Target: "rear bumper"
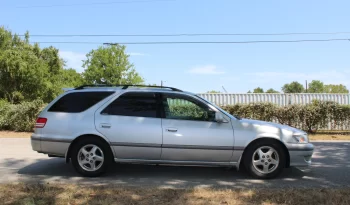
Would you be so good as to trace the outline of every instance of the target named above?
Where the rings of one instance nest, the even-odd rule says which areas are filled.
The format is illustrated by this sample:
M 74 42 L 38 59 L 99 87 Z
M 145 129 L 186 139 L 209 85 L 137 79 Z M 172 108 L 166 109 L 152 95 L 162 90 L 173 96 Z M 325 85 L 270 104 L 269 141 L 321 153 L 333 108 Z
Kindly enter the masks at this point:
M 306 144 L 287 144 L 287 148 L 289 152 L 290 158 L 290 166 L 296 166 L 300 167 L 305 166 L 310 166 L 311 164 L 311 158 L 313 154 L 314 150 L 314 145 L 310 143 Z
M 33 150 L 39 152 L 41 152 L 41 143 L 40 136 L 39 136 L 35 134 L 34 133 L 31 137 L 31 145 Z
M 33 150 L 38 152 L 40 153 L 58 156 L 65 156 L 66 153 L 70 144 L 71 140 L 54 138 L 49 138 L 41 136 L 34 133 L 31 137 L 31 145 Z

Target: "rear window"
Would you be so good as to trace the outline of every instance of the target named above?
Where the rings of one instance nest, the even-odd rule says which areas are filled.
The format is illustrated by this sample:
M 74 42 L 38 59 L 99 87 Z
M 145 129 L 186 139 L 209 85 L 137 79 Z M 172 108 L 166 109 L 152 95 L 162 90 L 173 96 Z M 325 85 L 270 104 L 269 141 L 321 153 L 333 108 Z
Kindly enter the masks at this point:
M 51 106 L 48 111 L 51 112 L 58 112 L 75 113 L 82 112 L 86 110 L 99 102 L 105 98 L 109 96 L 115 92 L 74 92 L 76 93 L 71 93 L 67 94 L 62 97 Z

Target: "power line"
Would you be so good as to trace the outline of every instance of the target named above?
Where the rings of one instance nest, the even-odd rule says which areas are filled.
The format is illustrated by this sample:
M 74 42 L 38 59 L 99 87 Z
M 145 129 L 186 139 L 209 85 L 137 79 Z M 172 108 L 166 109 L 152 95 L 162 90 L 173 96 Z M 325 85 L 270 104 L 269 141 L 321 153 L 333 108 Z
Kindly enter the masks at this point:
M 13 8 L 18 8 L 22 9 L 27 8 L 42 8 L 61 7 L 65 7 L 80 6 L 99 5 L 119 4 L 140 3 L 159 2 L 164 2 L 177 1 L 175 0 L 131 0 L 127 1 L 121 1 L 103 2 L 88 3 L 74 4 L 69 4 L 51 5 L 42 5 L 24 6 L 18 6 Z
M 145 45 L 166 44 L 247 44 L 268 43 L 292 43 L 313 42 L 320 42 L 341 41 L 350 41 L 350 37 L 349 39 L 317 39 L 295 40 L 279 40 L 273 41 L 275 40 L 263 41 L 189 41 L 179 42 L 175 41 L 163 42 L 120 42 L 116 43 L 96 42 L 88 42 L 66 41 L 57 41 L 31 42 L 31 43 L 52 44 L 95 44 L 114 45 L 118 44 L 125 45 Z
M 188 36 L 281 36 L 302 35 L 333 35 L 346 34 L 350 34 L 350 32 L 314 32 L 310 33 L 193 33 L 171 34 L 39 34 L 29 35 L 32 37 L 167 37 Z M 17 35 L 20 36 L 25 36 L 23 35 Z

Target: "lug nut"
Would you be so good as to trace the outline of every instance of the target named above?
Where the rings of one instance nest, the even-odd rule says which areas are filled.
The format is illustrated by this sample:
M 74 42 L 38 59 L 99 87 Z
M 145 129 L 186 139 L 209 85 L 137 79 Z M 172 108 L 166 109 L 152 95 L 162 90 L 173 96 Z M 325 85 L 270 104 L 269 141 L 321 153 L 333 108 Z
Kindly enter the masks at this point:
M 265 164 L 266 165 L 268 165 L 267 161 Z
M 90 153 L 91 156 L 93 156 L 93 153 Z
M 262 158 L 265 158 L 265 156 L 262 156 Z
M 269 156 L 266 157 L 269 158 Z
M 91 163 L 93 163 L 92 159 L 90 162 Z
M 270 158 L 268 161 L 271 162 Z
M 261 162 L 264 162 L 264 160 L 261 160 Z

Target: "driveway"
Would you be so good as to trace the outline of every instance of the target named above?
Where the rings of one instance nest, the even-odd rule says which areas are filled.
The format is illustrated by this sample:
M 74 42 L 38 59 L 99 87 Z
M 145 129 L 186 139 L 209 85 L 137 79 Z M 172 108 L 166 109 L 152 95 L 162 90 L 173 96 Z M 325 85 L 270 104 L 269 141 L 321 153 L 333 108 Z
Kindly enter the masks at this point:
M 128 164 L 115 164 L 105 176 L 96 178 L 82 178 L 75 172 L 71 164 L 65 164 L 65 159 L 55 158 L 48 158 L 47 155 L 39 154 L 31 150 L 30 140 L 23 138 L 0 138 L 0 183 L 15 183 L 19 182 L 38 183 L 64 183 L 114 185 L 141 186 L 174 187 L 172 188 L 193 187 L 207 187 L 238 188 L 269 187 L 273 188 L 286 187 L 341 187 L 350 185 L 350 164 L 349 160 L 350 152 L 350 142 L 314 142 L 316 149 L 313 158 L 313 166 L 301 169 L 292 167 L 285 170 L 277 179 L 267 180 L 259 180 L 253 179 L 243 172 L 239 172 L 233 168 L 211 167 L 150 165 Z

